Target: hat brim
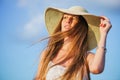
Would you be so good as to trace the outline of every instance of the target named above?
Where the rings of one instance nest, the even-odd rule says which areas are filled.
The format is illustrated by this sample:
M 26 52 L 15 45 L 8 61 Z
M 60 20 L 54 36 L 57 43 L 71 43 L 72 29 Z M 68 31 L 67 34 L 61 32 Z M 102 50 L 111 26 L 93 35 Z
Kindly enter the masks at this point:
M 63 9 L 55 8 L 49 7 L 51 8 L 47 8 L 45 12 L 45 23 L 48 31 L 50 35 L 52 34 L 55 29 L 62 18 L 63 14 L 65 13 L 73 15 L 80 15 L 84 17 L 87 22 L 89 27 L 88 34 L 88 50 L 90 50 L 94 49 L 97 45 L 99 41 L 100 37 L 99 27 L 100 21 L 100 16 L 98 16 L 88 13 L 81 12 L 79 13 L 73 12 L 67 9 Z

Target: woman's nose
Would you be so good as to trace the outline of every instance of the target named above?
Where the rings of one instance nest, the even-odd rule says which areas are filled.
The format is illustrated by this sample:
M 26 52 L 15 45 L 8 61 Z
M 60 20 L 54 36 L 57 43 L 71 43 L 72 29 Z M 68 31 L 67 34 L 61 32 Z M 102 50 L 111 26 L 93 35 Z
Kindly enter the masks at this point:
M 71 18 L 67 18 L 66 22 L 69 23 L 73 22 L 72 21 L 72 19 Z

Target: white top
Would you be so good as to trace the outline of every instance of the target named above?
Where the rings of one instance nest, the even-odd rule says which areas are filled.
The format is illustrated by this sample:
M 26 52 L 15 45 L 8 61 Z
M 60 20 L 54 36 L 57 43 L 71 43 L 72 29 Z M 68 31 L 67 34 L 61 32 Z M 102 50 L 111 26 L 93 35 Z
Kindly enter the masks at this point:
M 46 80 L 56 80 L 65 73 L 66 69 L 65 71 L 66 68 L 60 65 L 56 65 L 52 67 L 50 66 L 54 65 L 54 64 L 51 60 L 48 65 L 48 67 L 51 67 L 48 71 L 48 72 L 46 76 Z
M 46 75 L 46 80 L 61 80 L 57 78 L 61 77 L 65 72 L 66 71 L 66 68 L 60 65 L 55 65 L 55 66 L 53 66 L 54 64 L 52 61 L 49 62 L 48 67 L 51 67 L 48 71 L 47 75 Z M 88 80 L 88 79 L 86 75 L 84 75 L 83 80 Z M 53 67 L 51 67 L 52 65 Z M 76 79 L 77 80 L 77 78 Z

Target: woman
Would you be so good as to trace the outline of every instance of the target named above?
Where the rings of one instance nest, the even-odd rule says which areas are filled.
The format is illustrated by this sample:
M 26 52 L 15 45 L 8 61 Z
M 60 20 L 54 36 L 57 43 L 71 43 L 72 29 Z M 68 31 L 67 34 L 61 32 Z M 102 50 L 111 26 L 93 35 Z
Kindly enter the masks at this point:
M 109 29 L 110 31 L 111 25 L 110 21 L 107 17 L 103 16 L 96 16 L 91 14 L 87 12 L 87 10 L 79 6 L 74 6 L 68 9 L 50 8 L 49 8 L 46 10 L 45 15 L 45 20 L 48 31 L 50 35 L 48 44 L 46 48 L 43 52 L 41 57 L 39 67 L 38 65 L 38 70 L 35 80 L 90 80 L 90 73 L 97 74 L 101 73 L 104 69 L 105 60 L 106 44 L 106 39 Z M 97 46 L 95 54 L 89 51 L 95 48 Z

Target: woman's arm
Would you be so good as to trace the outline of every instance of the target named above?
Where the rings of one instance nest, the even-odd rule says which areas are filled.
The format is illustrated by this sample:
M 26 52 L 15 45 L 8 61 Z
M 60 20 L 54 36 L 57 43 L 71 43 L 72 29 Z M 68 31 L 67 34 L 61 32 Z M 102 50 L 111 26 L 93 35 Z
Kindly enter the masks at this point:
M 108 32 L 110 29 L 112 25 L 111 24 L 108 18 L 104 16 L 101 16 L 100 31 L 100 40 L 98 44 L 98 46 L 96 50 L 96 54 L 92 54 L 90 51 L 88 54 L 87 59 L 90 72 L 96 74 L 100 73 L 104 70 L 105 60 L 106 46 L 106 40 Z

